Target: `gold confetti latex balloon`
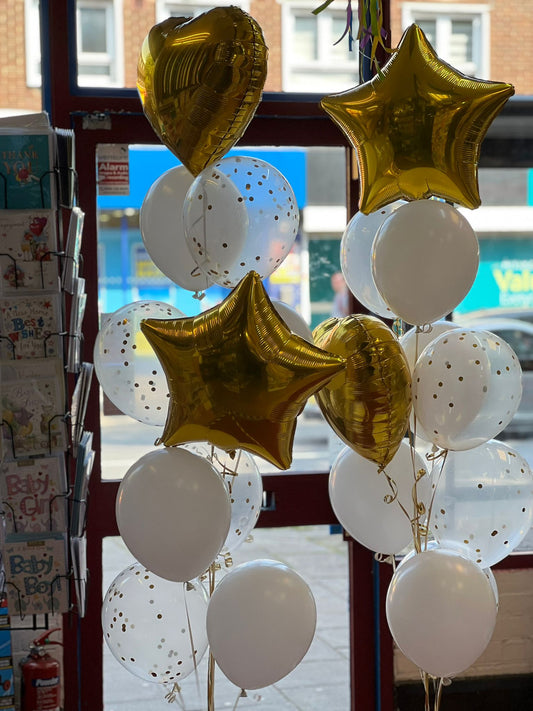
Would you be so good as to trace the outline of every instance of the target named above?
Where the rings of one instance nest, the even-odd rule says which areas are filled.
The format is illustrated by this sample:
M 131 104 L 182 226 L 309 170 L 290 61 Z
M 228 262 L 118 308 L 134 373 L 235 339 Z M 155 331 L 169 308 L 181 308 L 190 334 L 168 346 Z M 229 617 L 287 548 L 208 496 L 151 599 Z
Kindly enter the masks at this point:
M 172 685 L 175 681 L 180 681 L 196 670 L 208 646 L 206 623 L 208 600 L 202 585 L 197 582 L 185 584 L 167 580 L 156 575 L 137 562 L 133 562 L 116 577 L 108 589 L 103 601 L 101 617 L 105 641 L 113 656 L 127 671 L 147 682 Z M 190 647 L 194 640 L 194 652 Z
M 411 378 L 407 361 L 396 336 L 385 324 L 375 317 L 363 315 L 351 315 L 341 319 L 330 318 L 318 326 L 313 333 L 315 344 L 346 359 L 346 369 L 337 375 L 317 393 L 316 399 L 327 421 L 340 438 L 362 456 L 377 463 L 382 469 L 391 461 L 407 431 L 411 402 Z
M 267 50 L 260 26 L 251 16 L 234 6 L 215 8 L 193 19 L 180 17 L 168 19 L 153 27 L 143 43 L 139 57 L 137 85 L 144 112 L 161 141 L 177 156 L 193 175 L 197 175 L 208 165 L 225 155 L 243 134 L 254 114 L 261 97 L 267 69 Z
M 422 31 L 417 25 L 411 25 L 404 34 L 396 51 L 380 72 L 372 80 L 345 92 L 324 97 L 320 105 L 339 126 L 357 151 L 361 184 L 360 211 L 368 214 L 400 198 L 412 200 L 436 196 L 472 209 L 480 205 L 477 171 L 481 143 L 490 125 L 514 90 L 510 84 L 480 80 L 465 76 L 438 58 Z
M 290 467 L 296 420 L 308 398 L 346 366 L 342 356 L 326 352 L 291 332 L 272 305 L 257 273 L 251 271 L 221 303 L 196 317 L 164 320 L 147 319 L 141 323 L 141 330 L 153 348 L 166 374 L 170 395 L 170 406 L 161 442 L 168 446 L 198 441 L 206 441 L 227 451 L 242 448 L 267 460 L 282 470 Z
M 288 181 L 274 166 L 257 158 L 231 155 L 218 161 L 195 178 L 187 193 L 183 208 L 183 223 L 185 231 L 185 241 L 194 260 L 203 274 L 212 281 L 226 288 L 234 288 L 251 269 L 264 279 L 274 272 L 288 256 L 297 236 L 299 224 L 299 212 L 296 197 Z

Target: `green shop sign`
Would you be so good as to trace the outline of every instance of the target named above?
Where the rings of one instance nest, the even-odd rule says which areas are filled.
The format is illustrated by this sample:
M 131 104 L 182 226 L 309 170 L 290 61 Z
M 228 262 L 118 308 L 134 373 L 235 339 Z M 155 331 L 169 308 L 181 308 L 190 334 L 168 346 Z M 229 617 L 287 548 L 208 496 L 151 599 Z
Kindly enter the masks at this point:
M 477 277 L 470 291 L 463 301 L 456 309 L 456 313 L 466 313 L 482 309 L 499 307 L 512 308 L 533 308 L 533 239 L 512 237 L 508 239 L 480 239 L 480 264 Z

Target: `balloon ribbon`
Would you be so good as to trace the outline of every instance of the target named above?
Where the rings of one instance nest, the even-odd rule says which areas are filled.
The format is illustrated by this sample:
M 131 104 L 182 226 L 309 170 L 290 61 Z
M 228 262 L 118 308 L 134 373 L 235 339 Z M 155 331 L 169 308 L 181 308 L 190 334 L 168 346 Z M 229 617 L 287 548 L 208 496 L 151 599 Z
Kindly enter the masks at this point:
M 359 0 L 358 5 L 358 29 L 357 38 L 361 52 L 370 43 L 370 55 L 371 65 L 375 67 L 377 74 L 380 70 L 376 56 L 379 47 L 389 53 L 393 51 L 385 43 L 387 33 L 383 26 L 383 13 L 382 0 Z M 346 24 L 343 33 L 334 44 L 339 44 L 347 35 L 349 51 L 353 51 L 353 17 L 352 0 L 348 0 L 346 8 Z M 333 0 L 325 0 L 321 5 L 313 10 L 312 14 L 317 15 L 325 10 L 332 4 Z

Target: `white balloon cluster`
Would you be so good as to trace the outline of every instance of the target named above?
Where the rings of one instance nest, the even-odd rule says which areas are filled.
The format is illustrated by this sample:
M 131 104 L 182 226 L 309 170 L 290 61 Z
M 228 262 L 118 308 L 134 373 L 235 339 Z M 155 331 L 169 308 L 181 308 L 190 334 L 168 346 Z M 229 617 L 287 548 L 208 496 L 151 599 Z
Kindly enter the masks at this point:
M 332 467 L 329 484 L 330 500 L 340 522 L 355 539 L 378 554 L 399 554 L 411 544 L 415 550 L 404 558 L 394 573 L 387 596 L 387 621 L 397 645 L 424 673 L 441 678 L 456 675 L 471 665 L 485 649 L 494 630 L 498 601 L 496 582 L 489 567 L 500 561 L 521 543 L 533 522 L 533 474 L 528 464 L 514 449 L 494 439 L 509 424 L 519 405 L 522 392 L 522 371 L 516 354 L 502 338 L 490 332 L 442 320 L 461 302 L 471 288 L 479 265 L 478 239 L 467 221 L 453 206 L 438 200 L 419 200 L 408 203 L 397 202 L 369 215 L 358 213 L 348 224 L 341 243 L 341 266 L 348 286 L 362 305 L 381 317 L 400 320 L 415 326 L 399 337 L 412 373 L 413 409 L 410 422 L 411 433 L 383 472 L 348 448 L 342 451 Z M 426 452 L 426 462 L 419 452 Z
M 268 686 L 288 674 L 303 659 L 313 638 L 316 624 L 316 607 L 309 585 L 293 570 L 278 561 L 258 560 L 230 569 L 215 587 L 215 568 L 232 564 L 231 555 L 250 535 L 259 517 L 263 494 L 261 475 L 252 455 L 244 451 L 227 452 L 203 443 L 149 451 L 129 469 L 120 485 L 116 503 L 116 520 L 124 543 L 137 561 L 118 575 L 105 595 L 102 611 L 103 635 L 113 655 L 126 669 L 145 680 L 173 687 L 196 669 L 208 646 L 226 676 L 244 690 Z M 292 188 L 276 168 L 256 158 L 228 157 L 207 168 L 194 179 L 183 166 L 169 170 L 154 183 L 145 198 L 140 215 L 142 237 L 148 253 L 161 271 L 180 287 L 199 293 L 213 283 L 232 288 L 252 269 L 266 279 L 288 255 L 298 231 L 299 211 Z M 142 318 L 181 318 L 183 314 L 168 304 L 150 301 L 130 304 L 107 317 L 97 338 L 94 354 L 95 368 L 104 392 L 122 412 L 149 425 L 164 425 L 168 407 L 168 385 L 159 362 L 139 328 Z M 275 301 L 274 306 L 295 333 L 312 342 L 312 334 L 303 319 L 287 305 Z M 209 595 L 204 591 L 204 578 L 209 579 Z
M 202 291 L 212 283 L 232 288 L 252 269 L 263 278 L 268 277 L 287 257 L 297 236 L 299 224 L 299 211 L 293 189 L 285 178 L 275 167 L 260 159 L 243 156 L 228 156 L 207 168 L 194 178 L 184 166 L 173 167 L 155 181 L 146 195 L 140 210 L 140 227 L 143 241 L 149 255 L 160 270 L 179 286 L 192 291 Z
M 115 658 L 130 672 L 148 681 L 165 684 L 177 683 L 195 670 L 209 644 L 212 654 L 227 677 L 241 688 L 254 689 L 270 685 L 289 673 L 305 655 L 313 638 L 316 625 L 316 608 L 310 588 L 298 573 L 278 561 L 258 560 L 237 566 L 225 575 L 208 598 L 201 579 L 209 568 L 214 581 L 213 564 L 220 554 L 232 554 L 254 529 L 260 510 L 263 492 L 261 477 L 252 455 L 242 451 L 233 456 L 221 450 L 201 444 L 152 451 L 140 458 L 128 471 L 120 485 L 116 503 L 117 523 L 125 544 L 138 562 L 128 567 L 117 576 L 106 593 L 102 610 L 104 637 Z

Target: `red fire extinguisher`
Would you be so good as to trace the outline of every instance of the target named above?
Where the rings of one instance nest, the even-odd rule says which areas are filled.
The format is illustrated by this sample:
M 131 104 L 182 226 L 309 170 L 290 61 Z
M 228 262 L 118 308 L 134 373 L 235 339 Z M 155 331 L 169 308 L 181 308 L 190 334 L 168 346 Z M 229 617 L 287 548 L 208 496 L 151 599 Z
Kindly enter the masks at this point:
M 34 640 L 30 649 L 29 655 L 21 661 L 21 711 L 60 711 L 61 686 L 60 681 L 60 663 L 46 651 L 46 645 L 63 645 L 59 642 L 50 640 L 49 637 L 53 632 L 60 631 L 59 627 L 46 632 Z

